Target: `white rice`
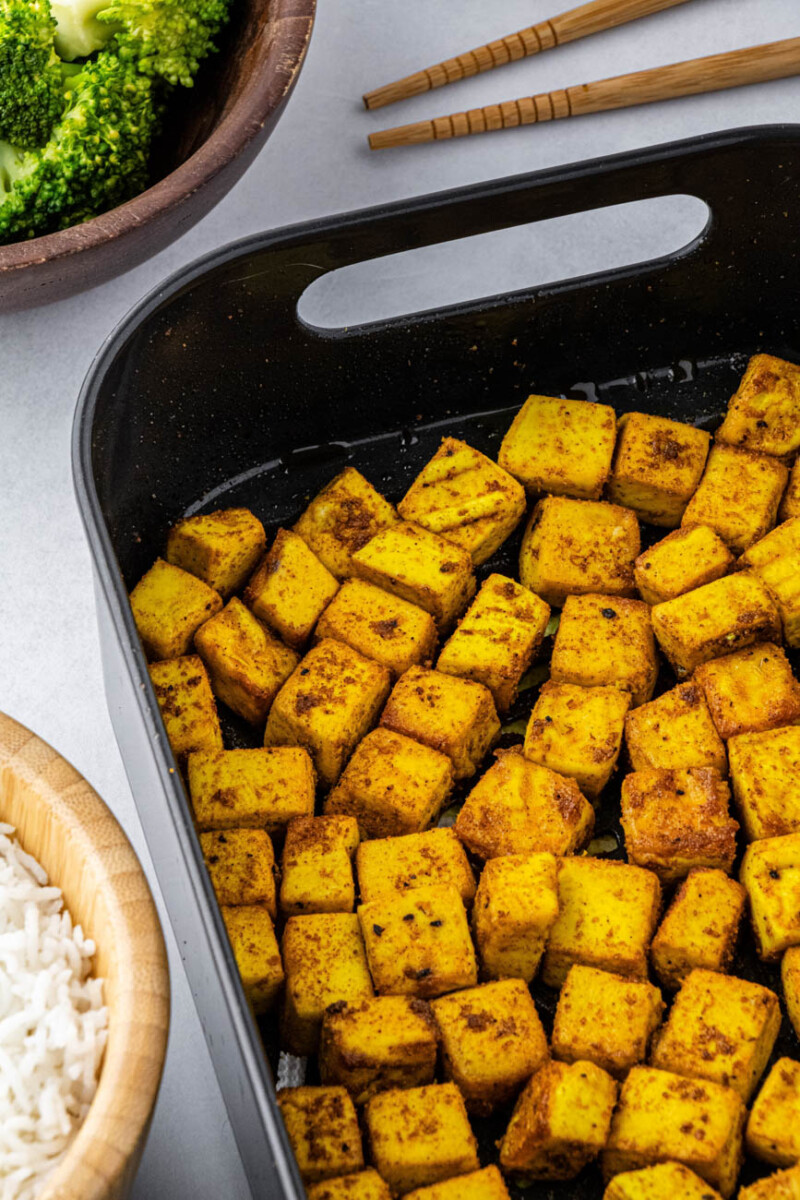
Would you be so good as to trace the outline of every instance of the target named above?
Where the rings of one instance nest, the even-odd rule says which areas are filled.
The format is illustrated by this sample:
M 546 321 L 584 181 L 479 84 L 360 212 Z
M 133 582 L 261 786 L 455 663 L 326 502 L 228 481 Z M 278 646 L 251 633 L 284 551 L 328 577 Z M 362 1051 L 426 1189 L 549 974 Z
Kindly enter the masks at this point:
M 60 889 L 49 886 L 45 870 L 12 839 L 13 829 L 0 823 L 0 1200 L 34 1200 L 49 1173 L 59 1164 L 87 1112 L 94 1094 L 107 1036 L 107 1010 L 103 1004 L 103 980 L 90 977 L 95 946 L 72 921 L 64 907 Z

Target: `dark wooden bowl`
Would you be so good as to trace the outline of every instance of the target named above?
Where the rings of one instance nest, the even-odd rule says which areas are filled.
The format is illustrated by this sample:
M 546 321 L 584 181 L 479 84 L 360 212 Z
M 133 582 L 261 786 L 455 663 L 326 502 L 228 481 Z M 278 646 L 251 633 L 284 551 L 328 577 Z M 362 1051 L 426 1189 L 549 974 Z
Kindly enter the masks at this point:
M 164 132 L 154 152 L 155 184 L 129 202 L 84 223 L 53 234 L 0 247 L 0 313 L 19 310 L 65 298 L 121 274 L 164 248 L 210 211 L 242 175 L 275 126 L 298 75 L 310 38 L 317 0 L 232 0 L 232 21 L 219 41 L 219 52 L 205 63 L 192 89 L 180 90 L 173 95 Z

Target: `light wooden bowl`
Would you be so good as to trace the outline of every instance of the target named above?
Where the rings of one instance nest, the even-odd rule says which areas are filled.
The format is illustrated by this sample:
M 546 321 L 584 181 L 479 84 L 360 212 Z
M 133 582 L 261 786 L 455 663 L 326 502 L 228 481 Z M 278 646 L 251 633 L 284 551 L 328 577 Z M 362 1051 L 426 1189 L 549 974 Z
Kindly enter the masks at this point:
M 120 1200 L 127 1196 L 139 1162 L 156 1098 L 165 1057 L 169 1019 L 169 980 L 166 953 L 158 917 L 144 873 L 126 835 L 106 805 L 82 777 L 48 745 L 9 717 L 0 713 L 0 820 L 15 825 L 23 848 L 41 863 L 54 883 L 61 888 L 72 917 L 97 944 L 96 970 L 105 980 L 105 996 L 109 1011 L 109 1039 L 95 1100 L 64 1161 L 47 1182 L 38 1200 Z

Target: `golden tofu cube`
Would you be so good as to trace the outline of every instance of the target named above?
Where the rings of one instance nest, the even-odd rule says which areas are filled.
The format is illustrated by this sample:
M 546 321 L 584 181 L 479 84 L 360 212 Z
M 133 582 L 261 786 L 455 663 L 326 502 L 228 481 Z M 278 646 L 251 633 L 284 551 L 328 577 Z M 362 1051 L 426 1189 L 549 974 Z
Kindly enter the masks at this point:
M 575 780 L 584 796 L 596 799 L 608 782 L 616 766 L 621 747 L 626 715 L 631 703 L 630 695 L 614 687 L 585 688 L 577 685 L 547 682 L 541 688 L 526 730 L 523 755 L 529 760 Z
M 379 727 L 371 732 L 359 743 L 334 789 L 329 794 L 325 803 L 325 814 L 341 813 L 354 816 L 357 820 L 362 838 L 389 837 L 422 831 L 432 824 L 445 806 L 454 783 L 453 766 L 447 755 L 388 729 Z
M 710 434 L 693 426 L 650 414 L 631 412 L 622 415 L 619 420 L 616 449 L 607 491 L 610 500 L 633 510 L 640 519 L 654 525 L 675 528 L 679 523 L 686 506 L 702 478 L 710 443 Z
M 788 479 L 788 469 L 776 459 L 718 442 L 710 450 L 705 472 L 697 490 L 687 506 L 682 521 L 683 525 L 707 525 L 714 529 L 735 553 L 741 553 L 761 538 L 775 525 L 779 504 Z
M 352 860 L 359 842 L 358 824 L 354 818 L 346 816 L 308 817 L 294 818 L 287 827 L 281 865 L 280 907 L 284 914 L 352 912 L 355 906 L 355 889 Z
M 382 1092 L 369 1100 L 364 1111 L 364 1118 L 374 1164 L 394 1195 L 405 1195 L 411 1190 L 480 1169 L 477 1148 L 461 1094 L 453 1083 L 443 1083 L 413 1089 Z
M 661 902 L 661 889 L 656 875 L 637 866 L 611 860 L 566 857 L 560 861 L 558 876 L 559 914 L 550 932 L 542 970 L 543 981 L 550 987 L 561 987 L 572 965 L 578 963 L 638 979 L 647 979 L 647 952 L 657 923 Z
M 617 1078 L 622 1078 L 631 1067 L 645 1060 L 652 1035 L 659 1026 L 664 1009 L 660 991 L 648 982 L 635 980 L 579 964 L 571 967 L 559 996 L 552 1034 L 552 1053 L 556 1059 L 567 1062 L 590 1061 Z
M 783 836 L 763 839 L 749 844 L 742 861 L 740 879 L 748 894 L 750 915 L 760 956 L 765 960 L 776 959 L 787 947 L 800 944 L 800 832 Z
M 226 599 L 242 588 L 264 554 L 266 541 L 263 525 L 251 511 L 245 508 L 232 508 L 185 518 L 177 522 L 168 534 L 166 560 L 198 577 Z
M 643 600 L 652 606 L 666 601 L 714 581 L 727 573 L 735 561 L 734 556 L 716 532 L 708 526 L 696 525 L 677 529 L 639 555 L 635 562 L 634 571 L 635 584 Z
M 746 894 L 744 888 L 721 870 L 693 869 L 681 884 L 654 936 L 651 948 L 651 960 L 655 973 L 663 986 L 675 991 L 694 968 L 703 968 L 710 971 L 728 972 L 732 961 L 741 919 L 745 908 Z
M 761 1179 L 747 1187 L 740 1189 L 737 1200 L 800 1200 L 800 1165 L 799 1165 Z
M 528 988 L 521 979 L 504 979 L 435 999 L 431 1006 L 441 1034 L 444 1076 L 457 1084 L 465 1100 L 468 1111 L 486 1117 L 498 1106 L 513 1099 L 527 1080 L 549 1059 L 547 1038 Z
M 737 391 L 730 400 L 725 418 L 716 435 L 717 441 L 780 457 L 792 454 L 800 448 L 800 366 L 767 354 L 757 354 L 751 358 Z
M 551 664 L 551 679 L 558 683 L 571 683 L 586 687 L 612 685 L 631 694 L 633 707 L 650 700 L 654 689 L 658 670 L 649 606 L 641 601 L 601 595 L 567 596 L 555 640 Z
M 730 788 L 714 768 L 692 768 L 685 770 L 650 769 L 629 774 L 622 783 L 621 817 L 628 860 L 657 874 L 663 883 L 670 883 L 686 876 L 691 869 L 699 867 L 717 868 L 730 873 L 735 859 L 738 824 L 729 814 Z
M 328 1007 L 323 1018 L 319 1057 L 320 1075 L 323 1083 L 334 1083 L 345 1087 L 358 1105 L 363 1105 L 373 1094 L 393 1088 L 417 1087 L 433 1082 L 437 1062 L 438 1032 L 429 1004 L 411 996 L 377 996 L 358 1004 L 339 1003 Z
M 493 573 L 482 585 L 474 601 L 441 652 L 436 669 L 447 674 L 469 678 L 485 685 L 491 691 L 498 711 L 506 712 L 516 699 L 520 680 L 539 651 L 550 616 L 550 606 L 513 580 Z
M 782 1056 L 773 1066 L 753 1104 L 746 1129 L 746 1147 L 749 1152 L 762 1160 L 779 1167 L 788 1167 L 800 1163 L 800 1062 Z
M 788 484 L 779 507 L 779 521 L 784 522 L 792 518 L 800 516 L 800 458 L 798 458 L 791 470 Z
M 496 761 L 472 789 L 458 815 L 455 827 L 457 835 L 470 851 L 484 859 L 517 853 L 549 852 L 558 855 L 576 853 L 588 843 L 594 830 L 595 812 L 574 781 L 528 760 L 516 749 L 498 752 Z
M 378 994 L 410 995 L 427 998 L 477 984 L 477 972 L 475 955 L 463 902 L 456 886 L 450 885 L 424 885 L 405 894 L 387 894 L 370 903 L 360 905 L 358 911 L 371 975 Z
M 678 686 L 628 714 L 625 720 L 625 735 L 628 754 L 635 772 L 651 768 L 674 769 L 711 767 L 726 775 L 727 759 L 725 745 L 717 732 L 702 690 L 693 680 Z
M 603 1200 L 721 1200 L 719 1193 L 694 1172 L 677 1162 L 664 1162 L 653 1166 L 615 1176 L 608 1185 L 603 1195 Z
M 433 616 L 440 633 L 447 632 L 475 594 L 476 584 L 471 557 L 466 550 L 417 524 L 402 522 L 382 531 L 352 556 L 353 573 L 390 593 L 418 606 Z
M 731 738 L 729 745 L 731 778 L 735 800 L 748 840 L 776 837 L 800 831 L 800 726 L 794 725 L 756 733 L 746 733 Z
M 437 645 L 436 625 L 430 614 L 419 607 L 363 580 L 354 578 L 346 581 L 320 618 L 315 633 L 316 640 L 332 638 L 349 645 L 367 657 L 387 667 L 395 678 L 414 664 L 430 664 Z
M 200 834 L 201 849 L 219 905 L 233 906 L 242 905 L 264 905 L 274 922 L 277 914 L 274 852 L 270 836 L 262 829 L 235 828 L 228 830 Z
M 732 1196 L 742 1160 L 742 1133 L 746 1111 L 740 1096 L 732 1089 L 706 1081 L 690 1080 L 672 1073 L 643 1066 L 635 1066 L 622 1085 L 619 1104 L 613 1117 L 609 1139 L 602 1160 L 606 1178 L 671 1159 L 690 1168 L 714 1187 L 726 1198 Z
M 364 1166 L 362 1143 L 357 1114 L 352 1100 L 343 1087 L 303 1087 L 282 1088 L 277 1094 L 278 1104 L 303 1183 L 311 1184 L 349 1172 L 357 1171 Z
M 514 977 L 530 982 L 537 972 L 549 933 L 558 915 L 557 862 L 554 855 L 541 853 L 528 855 L 509 855 L 489 860 L 482 871 L 473 909 L 472 920 L 484 976 L 491 978 Z
M 249 723 L 258 726 L 265 722 L 273 700 L 298 663 L 298 655 L 269 633 L 238 598 L 234 597 L 221 612 L 205 623 L 195 636 L 195 645 L 209 672 L 213 689 L 218 698 Z
M 266 1013 L 274 1004 L 284 983 L 284 971 L 270 913 L 265 905 L 221 906 L 222 915 L 245 993 L 255 1014 Z
M 307 1188 L 307 1200 L 391 1200 L 391 1194 L 387 1185 L 373 1168 L 369 1168 L 363 1171 L 320 1182 Z
M 324 610 L 337 593 L 339 585 L 337 580 L 298 534 L 279 528 L 271 548 L 250 580 L 244 594 L 244 600 L 257 619 L 269 627 L 288 645 L 298 651 L 304 647 Z
M 480 683 L 419 667 L 412 667 L 395 684 L 381 717 L 381 727 L 409 737 L 446 755 L 451 759 L 456 780 L 471 777 L 501 731 L 491 692 Z
M 748 549 L 738 562 L 740 566 L 748 568 L 761 579 L 775 599 L 782 619 L 785 639 L 790 646 L 800 646 L 800 516 L 785 521 Z
M 353 749 L 374 723 L 390 689 L 391 677 L 387 668 L 373 662 L 343 643 L 328 638 L 311 649 L 291 675 L 273 702 L 266 725 L 265 746 L 296 745 L 305 746 L 311 754 L 322 785 L 329 787 L 335 783 Z
M 639 525 L 635 514 L 629 509 L 603 502 L 577 500 L 561 496 L 548 496 L 538 502 L 531 515 L 522 540 L 519 569 L 521 583 L 553 606 L 562 606 L 567 595 L 599 594 L 631 597 L 635 594 L 634 579 L 634 562 L 641 549 Z
M 149 673 L 169 743 L 178 762 L 182 767 L 193 752 L 213 752 L 222 750 L 223 740 L 216 705 L 207 672 L 201 658 L 192 655 L 150 664 Z
M 499 547 L 514 529 L 525 512 L 526 502 L 524 488 L 510 475 L 489 458 L 460 440 L 448 437 L 444 439 L 439 449 L 419 474 L 398 506 L 398 512 L 403 519 L 419 524 L 453 542 L 469 552 L 475 565 L 485 562 Z
M 222 600 L 219 594 L 195 576 L 161 559 L 157 559 L 130 594 L 130 604 L 135 623 L 147 658 L 152 661 L 176 659 L 188 654 L 196 632 L 205 622 L 222 608 Z
M 500 1146 L 500 1165 L 505 1173 L 524 1183 L 536 1179 L 566 1180 L 574 1178 L 605 1146 L 619 1086 L 611 1076 L 591 1062 L 564 1063 L 554 1061 L 546 1064 L 532 1077 L 516 1104 L 511 1119 Z
M 303 1056 L 317 1052 L 324 1013 L 329 1005 L 342 1001 L 355 1004 L 374 995 L 358 919 L 353 913 L 323 913 L 293 916 L 287 921 L 282 940 L 282 951 L 286 980 L 286 992 L 281 1031 L 285 1049 L 294 1054 Z
M 796 1033 L 800 1038 L 800 945 L 788 948 L 783 957 L 781 965 L 781 979 L 784 992 L 784 999 L 787 1013 Z
M 356 859 L 361 901 L 366 904 L 385 896 L 403 895 L 417 887 L 432 884 L 441 885 L 452 884 L 457 888 L 466 906 L 472 903 L 476 889 L 476 882 L 464 849 L 452 828 L 447 827 L 396 837 L 366 841 L 359 846 Z
M 516 416 L 502 443 L 498 456 L 499 465 L 521 482 L 529 494 L 549 493 L 591 500 L 599 499 L 610 473 L 616 438 L 616 414 L 611 407 L 586 401 L 566 400 L 547 396 L 531 395 Z
M 484 1169 L 454 1178 L 407 1194 L 407 1200 L 511 1200 L 508 1191 L 498 1168 L 493 1164 Z
M 313 815 L 315 798 L 315 773 L 309 754 L 302 748 L 281 747 L 277 748 L 221 750 L 193 753 L 188 759 L 188 782 L 195 821 L 199 831 L 227 830 L 239 827 L 266 829 L 269 834 L 282 833 L 293 818 Z
M 703 689 L 708 707 L 720 736 L 726 740 L 739 734 L 760 732 L 800 721 L 800 685 L 795 679 L 785 653 L 780 647 L 766 641 L 704 664 L 697 669 L 694 679 Z
M 330 573 L 340 580 L 354 574 L 352 556 L 379 532 L 399 521 L 395 510 L 355 468 L 347 467 L 324 487 L 312 501 L 295 525 L 294 530 L 306 543 Z

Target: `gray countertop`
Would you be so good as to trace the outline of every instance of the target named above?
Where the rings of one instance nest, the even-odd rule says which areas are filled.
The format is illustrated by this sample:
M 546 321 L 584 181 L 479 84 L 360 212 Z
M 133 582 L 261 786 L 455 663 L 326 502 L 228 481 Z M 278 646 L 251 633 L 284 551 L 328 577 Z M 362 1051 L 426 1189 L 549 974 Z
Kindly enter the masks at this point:
M 76 764 L 115 810 L 148 868 L 147 850 L 106 712 L 97 639 L 89 557 L 73 499 L 70 465 L 70 427 L 77 393 L 94 353 L 127 310 L 161 280 L 199 255 L 251 232 L 474 182 L 742 125 L 797 120 L 800 113 L 800 79 L 414 149 L 370 154 L 364 138 L 371 129 L 800 33 L 798 0 L 695 0 L 685 6 L 382 112 L 366 114 L 358 101 L 362 91 L 550 15 L 560 8 L 555 0 L 319 0 L 318 19 L 305 69 L 279 127 L 248 174 L 216 210 L 172 247 L 131 273 L 72 300 L 0 321 L 0 708 L 31 727 Z M 465 253 L 451 245 L 317 284 L 303 300 L 304 315 L 335 325 L 586 273 L 674 250 L 697 234 L 706 217 L 700 201 L 680 196 L 546 223 L 544 227 L 491 235 Z M 169 934 L 174 1000 L 169 1056 L 155 1119 L 134 1194 L 138 1197 L 245 1199 L 249 1194 L 175 945 Z

